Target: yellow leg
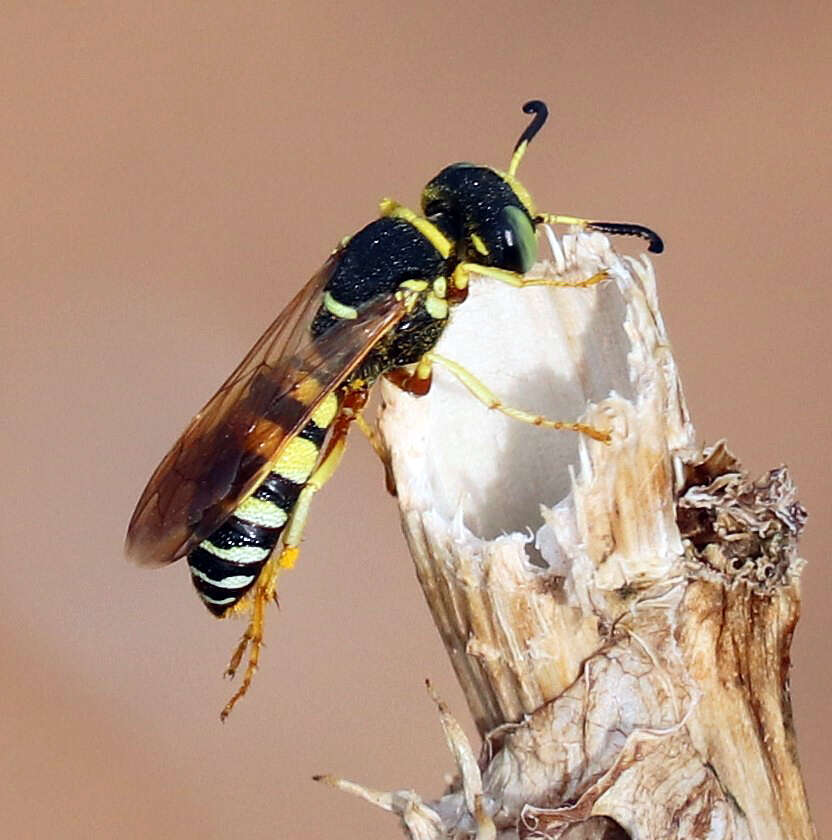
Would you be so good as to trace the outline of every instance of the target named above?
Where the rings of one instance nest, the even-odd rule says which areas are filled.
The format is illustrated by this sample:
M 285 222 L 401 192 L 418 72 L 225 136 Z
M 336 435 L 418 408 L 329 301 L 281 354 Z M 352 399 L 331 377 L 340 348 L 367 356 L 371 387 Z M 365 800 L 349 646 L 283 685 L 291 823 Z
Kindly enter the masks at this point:
M 270 601 L 275 600 L 277 580 L 281 569 L 293 569 L 299 552 L 299 546 L 312 498 L 334 474 L 344 453 L 349 423 L 355 418 L 351 411 L 342 413 L 336 420 L 332 436 L 321 461 L 299 494 L 283 537 L 282 549 L 279 554 L 270 557 L 260 574 L 251 596 L 241 601 L 236 612 L 246 608 L 252 612 L 249 624 L 229 662 L 225 675 L 230 678 L 234 676 L 248 648 L 249 653 L 245 671 L 241 684 L 221 712 L 221 720 L 225 720 L 239 699 L 247 693 L 258 667 L 260 654 L 263 643 L 265 608 Z
M 505 405 L 489 388 L 463 366 L 434 352 L 428 352 L 423 359 L 430 363 L 440 364 L 455 376 L 473 395 L 490 409 L 496 410 L 515 419 L 532 425 L 561 430 L 570 430 L 584 434 L 593 439 L 609 444 L 611 438 L 610 433 L 582 423 L 553 420 Z
M 555 280 L 544 278 L 528 278 L 521 274 L 506 270 L 482 265 L 476 263 L 462 262 L 455 268 L 452 279 L 452 285 L 459 290 L 467 288 L 470 275 L 473 274 L 494 279 L 516 288 L 523 288 L 535 286 L 543 286 L 573 288 L 588 288 L 608 279 L 607 271 L 600 271 L 588 278 L 574 282 Z
M 366 420 L 362 415 L 358 414 L 355 419 L 356 424 L 359 429 L 364 435 L 380 460 L 385 464 L 389 461 L 389 456 L 385 446 L 380 439 L 376 431 Z
M 226 677 L 233 678 L 247 649 L 250 649 L 244 677 L 239 687 L 222 710 L 220 717 L 223 723 L 239 699 L 247 692 L 258 667 L 263 638 L 265 606 L 276 597 L 276 586 L 280 565 L 280 557 L 272 555 L 267 562 L 259 577 L 252 596 L 239 603 L 251 610 L 251 617 L 247 628 L 230 660 L 225 672 Z
M 289 522 L 283 538 L 283 547 L 280 564 L 282 568 L 293 568 L 298 553 L 300 542 L 306 522 L 312 498 L 331 478 L 339 465 L 346 447 L 346 432 L 330 447 L 326 456 L 304 486 L 293 508 Z
M 397 496 L 397 490 L 389 451 L 376 432 L 364 418 L 360 413 L 355 418 L 356 424 L 361 431 L 365 436 L 382 463 L 385 473 L 385 483 L 388 493 L 393 496 Z
M 366 420 L 361 411 L 365 404 L 368 393 L 368 388 L 364 382 L 349 386 L 354 389 L 352 396 L 352 401 L 346 400 L 342 410 L 345 422 L 354 421 L 368 441 L 384 466 L 388 481 L 388 489 L 390 489 L 392 476 L 389 453 L 386 447 L 375 430 Z M 395 496 L 395 490 L 389 491 Z

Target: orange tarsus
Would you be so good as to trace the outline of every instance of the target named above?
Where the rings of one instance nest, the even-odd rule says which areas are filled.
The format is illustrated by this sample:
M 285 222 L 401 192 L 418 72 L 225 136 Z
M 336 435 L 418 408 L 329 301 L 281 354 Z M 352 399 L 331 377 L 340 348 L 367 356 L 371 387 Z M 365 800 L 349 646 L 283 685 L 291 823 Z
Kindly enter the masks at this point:
M 408 393 L 418 396 L 423 396 L 429 392 L 432 381 L 432 375 L 425 378 L 419 377 L 415 371 L 411 372 L 404 368 L 397 368 L 389 371 L 385 374 L 386 378 L 393 384 Z

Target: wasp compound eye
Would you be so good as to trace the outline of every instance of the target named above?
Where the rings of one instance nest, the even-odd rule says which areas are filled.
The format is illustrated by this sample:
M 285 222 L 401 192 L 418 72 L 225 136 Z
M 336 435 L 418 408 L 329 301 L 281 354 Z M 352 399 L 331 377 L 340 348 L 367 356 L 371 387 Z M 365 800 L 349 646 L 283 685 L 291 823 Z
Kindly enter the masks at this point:
M 530 219 L 522 210 L 510 204 L 501 210 L 498 217 L 499 234 L 502 244 L 503 255 L 500 264 L 502 268 L 524 274 L 531 268 L 535 261 L 537 253 L 537 248 L 534 228 Z

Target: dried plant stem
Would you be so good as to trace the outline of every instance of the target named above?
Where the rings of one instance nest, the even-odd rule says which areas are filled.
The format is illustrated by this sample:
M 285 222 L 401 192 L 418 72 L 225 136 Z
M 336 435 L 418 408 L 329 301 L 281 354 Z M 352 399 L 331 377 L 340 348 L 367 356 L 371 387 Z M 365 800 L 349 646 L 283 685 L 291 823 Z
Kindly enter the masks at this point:
M 384 802 L 402 816 L 409 835 L 430 840 L 461 837 L 680 838 L 810 838 L 814 836 L 798 766 L 788 691 L 789 644 L 799 611 L 799 570 L 795 543 L 805 516 L 785 468 L 751 482 L 725 446 L 698 449 L 660 314 L 651 264 L 618 257 L 601 234 L 551 238 L 552 258 L 535 270 L 571 282 L 606 269 L 611 280 L 593 289 L 510 289 L 486 280 L 475 283 L 469 300 L 457 310 L 438 351 L 470 369 L 507 403 L 560 420 L 577 420 L 613 432 L 610 446 L 577 434 L 532 428 L 487 410 L 440 368 L 429 396 L 417 399 L 388 386 L 380 428 L 390 450 L 404 528 L 422 587 L 486 747 L 476 767 L 465 761 L 459 733 L 442 717 L 462 780 L 434 803 L 401 791 Z

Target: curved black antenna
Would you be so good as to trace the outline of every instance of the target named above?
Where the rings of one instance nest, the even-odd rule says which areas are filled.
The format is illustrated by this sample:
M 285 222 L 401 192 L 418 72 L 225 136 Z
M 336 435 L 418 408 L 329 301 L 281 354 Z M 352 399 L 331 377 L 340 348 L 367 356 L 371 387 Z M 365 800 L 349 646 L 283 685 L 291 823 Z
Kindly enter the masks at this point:
M 629 223 L 591 221 L 586 224 L 586 228 L 614 235 L 635 236 L 644 239 L 648 242 L 648 250 L 653 253 L 659 254 L 663 252 L 664 248 L 663 240 L 656 232 L 645 226 Z
M 539 100 L 531 100 L 522 105 L 523 113 L 535 115 L 531 122 L 521 135 L 515 145 L 514 150 L 516 152 L 522 143 L 531 141 L 544 125 L 548 117 L 548 108 L 545 103 Z
M 514 148 L 512 158 L 508 168 L 508 174 L 514 176 L 521 160 L 529 143 L 542 128 L 548 117 L 548 109 L 545 103 L 539 100 L 530 100 L 522 106 L 523 113 L 534 114 L 533 119 L 520 136 Z

